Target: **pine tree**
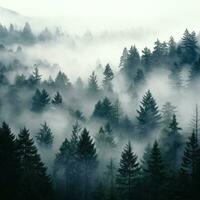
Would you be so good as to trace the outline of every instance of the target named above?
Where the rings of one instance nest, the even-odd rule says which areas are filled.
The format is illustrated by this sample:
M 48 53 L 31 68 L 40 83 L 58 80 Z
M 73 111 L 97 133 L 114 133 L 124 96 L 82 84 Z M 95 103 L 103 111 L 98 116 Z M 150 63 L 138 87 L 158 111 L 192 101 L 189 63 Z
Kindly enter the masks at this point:
M 115 176 L 116 178 L 116 168 L 114 164 L 113 159 L 111 158 L 108 165 L 105 167 L 107 168 L 105 174 L 106 184 L 107 182 L 106 187 L 106 199 L 109 200 L 115 200 L 117 198 L 116 191 Z
M 142 69 L 138 69 L 136 75 L 134 79 L 134 89 L 137 90 L 144 86 L 146 82 L 144 73 Z
M 71 88 L 71 84 L 69 79 L 66 75 L 66 74 L 60 71 L 59 71 L 55 79 L 55 84 L 56 88 L 61 89 L 67 89 Z
M 29 80 L 29 85 L 32 87 L 37 85 L 40 84 L 41 78 L 41 74 L 40 76 L 39 71 L 37 67 L 35 67 L 33 72 L 29 78 L 28 82 Z
M 134 154 L 132 150 L 131 143 L 129 142 L 125 147 L 122 153 L 120 162 L 120 166 L 118 170 L 118 173 L 116 181 L 117 181 L 117 185 L 119 192 L 119 194 L 123 200 L 124 199 L 130 200 L 133 198 L 134 192 L 134 186 L 136 185 L 139 174 L 140 169 L 139 164 L 137 161 L 138 157 Z
M 45 123 L 41 125 L 41 128 L 39 132 L 37 133 L 36 138 L 36 139 L 38 143 L 41 147 L 48 148 L 52 147 L 53 143 L 53 141 L 54 137 L 52 132 L 50 128 L 48 127 L 46 121 Z
M 171 35 L 169 42 L 168 43 L 168 47 L 169 51 L 168 49 L 168 55 L 169 63 L 173 63 L 176 62 L 177 58 L 177 46 L 176 42 L 175 42 L 173 37 Z
M 88 80 L 88 87 L 89 93 L 94 94 L 96 94 L 99 90 L 98 81 L 97 80 L 97 76 L 96 76 L 94 71 L 93 71 Z
M 162 158 L 161 152 L 157 141 L 155 141 L 152 148 L 148 162 L 147 169 L 146 168 L 147 180 L 150 188 L 149 193 L 149 198 L 152 199 L 159 200 L 162 194 L 162 191 L 165 178 L 165 167 Z
M 86 200 L 89 198 L 89 190 L 92 190 L 91 186 L 92 188 L 91 182 L 94 175 L 94 172 L 97 166 L 97 157 L 95 145 L 87 130 L 88 129 L 84 129 L 81 134 L 78 146 L 78 156 L 80 164 L 82 167 L 82 173 L 83 189 L 83 199 Z
M 146 47 L 142 50 L 141 63 L 144 68 L 146 72 L 149 72 L 151 68 L 152 60 L 152 55 L 151 50 Z
M 197 43 L 198 43 L 195 32 L 191 32 L 191 33 L 186 29 L 183 35 L 181 43 L 179 49 L 180 47 L 180 50 L 179 55 L 181 59 L 181 63 L 184 64 L 191 64 L 196 61 L 198 53 L 198 47 Z
M 200 152 L 199 147 L 198 140 L 194 131 L 193 131 L 192 135 L 189 137 L 187 143 L 186 141 L 186 146 L 184 151 L 184 155 L 182 161 L 181 169 L 180 169 L 182 174 L 185 175 L 190 176 L 194 179 L 198 177 L 200 172 L 198 171 L 199 167 L 198 167 L 200 163 Z
M 18 194 L 19 174 L 19 159 L 15 137 L 11 132 L 11 131 L 8 125 L 4 122 L 3 122 L 2 126 L 0 129 L 0 170 L 1 174 L 0 177 L 0 199 L 8 199 L 6 200 L 18 199 Z
M 140 108 L 141 109 L 137 110 L 138 114 L 137 119 L 138 119 L 138 123 L 140 131 L 143 134 L 148 134 L 146 133 L 158 127 L 160 122 L 161 116 L 159 112 L 158 107 L 155 100 L 152 95 L 149 89 L 145 95 L 144 95 L 142 100 L 141 103 Z
M 180 132 L 182 129 L 180 128 L 175 115 L 174 114 L 169 125 L 168 129 L 165 130 L 161 137 L 161 143 L 163 147 L 164 157 L 166 162 L 172 171 L 174 170 L 176 171 L 179 166 L 180 163 L 179 162 L 180 152 L 182 152 L 183 141 L 183 137 L 181 136 Z
M 57 105 L 63 104 L 62 103 L 62 97 L 60 93 L 58 91 L 52 100 L 52 104 Z
M 176 63 L 174 63 L 173 67 L 170 68 L 170 72 L 169 76 L 170 84 L 173 89 L 180 90 L 183 85 L 182 81 L 181 72 L 182 71 L 181 66 Z
M 189 80 L 190 78 L 190 83 L 191 87 L 197 86 L 195 85 L 198 84 L 198 81 L 200 77 L 200 57 L 198 60 L 193 63 L 190 71 L 190 75 Z
M 41 111 L 49 104 L 50 100 L 49 95 L 45 89 L 41 90 L 43 91 L 41 93 L 39 89 L 37 89 L 32 99 L 32 111 L 36 112 L 40 112 Z
M 18 152 L 20 159 L 20 181 L 19 185 L 20 189 L 19 188 L 20 194 L 20 199 L 24 200 L 28 199 L 32 200 L 33 199 L 54 199 L 54 195 L 51 180 L 49 176 L 48 176 L 46 172 L 46 168 L 42 162 L 38 153 L 35 145 L 33 139 L 30 138 L 30 134 L 28 130 L 25 128 L 20 131 L 17 141 L 18 148 Z
M 114 77 L 114 74 L 109 64 L 107 64 L 104 71 L 103 76 L 104 74 L 103 85 L 104 89 L 109 92 L 112 92 L 113 88 L 112 87 L 112 81 Z
M 127 61 L 128 55 L 128 51 L 126 47 L 123 49 L 122 57 L 121 55 L 120 60 L 119 68 L 120 67 L 121 68 L 125 67 Z
M 125 73 L 125 74 L 130 80 L 133 79 L 134 75 L 135 75 L 136 71 L 140 64 L 140 56 L 138 51 L 136 47 L 135 46 L 131 46 L 131 47 L 128 53 L 127 61 L 124 67 Z

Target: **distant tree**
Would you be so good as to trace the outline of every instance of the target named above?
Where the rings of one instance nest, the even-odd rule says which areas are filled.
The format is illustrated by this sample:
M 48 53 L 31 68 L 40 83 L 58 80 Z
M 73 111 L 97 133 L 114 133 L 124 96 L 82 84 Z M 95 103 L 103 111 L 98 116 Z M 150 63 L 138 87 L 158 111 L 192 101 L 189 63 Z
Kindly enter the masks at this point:
M 136 47 L 135 46 L 131 46 L 131 47 L 128 53 L 127 61 L 124 67 L 125 73 L 125 74 L 130 80 L 133 79 L 134 76 L 136 71 L 140 64 L 140 56 L 138 51 Z
M 34 42 L 34 38 L 35 39 L 33 34 L 31 28 L 30 24 L 26 22 L 22 32 L 21 35 L 22 38 L 20 39 L 23 41 L 30 43 Z
M 82 175 L 83 195 L 83 199 L 85 200 L 89 199 L 89 191 L 93 190 L 92 189 L 91 186 L 92 188 L 91 182 L 94 175 L 94 172 L 97 166 L 97 155 L 95 145 L 87 130 L 88 129 L 84 129 L 81 134 L 78 145 L 78 155 L 79 161 L 82 167 Z
M 195 32 L 191 32 L 191 33 L 186 29 L 183 35 L 182 40 L 179 46 L 179 55 L 181 59 L 181 63 L 184 64 L 191 64 L 196 61 L 198 53 L 198 48 L 199 48 L 197 43 L 198 43 Z
M 136 75 L 134 79 L 134 89 L 136 90 L 140 89 L 140 87 L 144 86 L 146 82 L 144 73 L 142 69 L 138 69 Z
M 16 75 L 15 80 L 15 85 L 18 87 L 23 87 L 27 85 L 27 81 L 25 75 L 23 74 L 19 75 Z
M 29 85 L 32 86 L 38 85 L 40 83 L 41 79 L 41 74 L 40 76 L 39 71 L 37 67 L 35 67 L 33 72 L 31 76 L 29 77 L 28 82 L 29 80 Z
M 190 86 L 193 87 L 197 84 L 198 84 L 198 83 L 200 76 L 200 57 L 198 60 L 193 63 L 190 71 L 190 77 L 189 75 L 190 82 Z
M 52 147 L 54 137 L 52 132 L 50 128 L 48 127 L 46 121 L 45 123 L 41 125 L 41 129 L 40 130 L 36 135 L 36 139 L 38 143 L 41 147 L 47 148 Z
M 114 74 L 109 64 L 106 65 L 103 75 L 104 73 L 103 85 L 104 89 L 109 92 L 112 92 L 113 88 L 112 89 L 113 85 L 112 87 L 112 81 L 114 77 Z
M 69 78 L 65 75 L 67 74 L 60 72 L 62 71 L 59 71 L 55 79 L 55 84 L 56 88 L 61 89 L 67 89 L 71 88 L 71 84 Z
M 141 161 L 141 168 L 143 171 L 143 173 L 146 173 L 148 165 L 148 162 L 150 158 L 151 152 L 152 147 L 151 146 L 149 143 L 145 148 L 144 151 Z
M 53 39 L 53 35 L 49 30 L 47 27 L 39 34 L 38 39 L 41 41 L 45 41 L 52 40 Z
M 122 153 L 120 162 L 120 166 L 118 170 L 118 174 L 116 180 L 119 193 L 120 197 L 123 199 L 131 200 L 133 197 L 134 191 L 134 187 L 137 183 L 137 181 L 139 174 L 140 169 L 139 164 L 137 161 L 138 157 L 134 154 L 132 150 L 131 143 L 129 142 L 125 147 Z
M 169 62 L 170 64 L 176 62 L 177 60 L 177 45 L 173 37 L 171 36 L 169 41 L 168 44 L 168 50 L 169 48 L 168 52 L 168 56 Z
M 49 95 L 45 89 L 41 90 L 43 91 L 41 93 L 40 90 L 37 89 L 32 99 L 32 111 L 36 112 L 40 112 L 41 111 L 49 104 L 50 100 Z
M 2 199 L 6 199 L 10 200 L 14 199 L 18 199 L 18 195 L 19 175 L 19 166 L 20 168 L 19 161 L 19 157 L 18 155 L 16 142 L 14 134 L 12 134 L 10 129 L 8 125 L 4 122 L 3 122 L 2 126 L 0 129 L 0 169 L 1 173 L 0 178 L 0 198 Z
M 96 76 L 94 71 L 93 71 L 88 80 L 88 89 L 89 93 L 94 94 L 96 94 L 99 90 L 98 81 L 97 80 L 97 76 Z
M 161 118 L 161 116 L 159 112 L 158 107 L 155 100 L 152 95 L 149 89 L 145 95 L 144 95 L 142 100 L 141 103 L 139 110 L 137 110 L 138 116 L 137 115 L 139 129 L 140 133 L 145 134 L 151 130 L 153 130 L 159 126 Z
M 120 62 L 119 67 L 122 68 L 126 65 L 127 60 L 128 56 L 128 51 L 126 47 L 123 49 L 122 57 L 121 55 L 120 60 Z
M 58 91 L 52 100 L 52 104 L 57 105 L 63 104 L 62 103 L 62 97 L 60 93 Z
M 150 71 L 152 62 L 152 55 L 151 50 L 146 47 L 142 50 L 141 62 L 142 66 L 143 66 L 145 71 L 148 72 Z
M 20 199 L 24 200 L 29 199 L 45 199 L 49 200 L 54 199 L 54 194 L 51 180 L 49 176 L 47 175 L 46 168 L 42 162 L 38 153 L 35 145 L 33 139 L 30 138 L 30 134 L 28 130 L 25 128 L 20 131 L 20 133 L 17 138 L 18 152 L 20 159 L 20 168 L 21 166 L 20 175 L 20 184 L 19 182 Z
M 170 68 L 170 72 L 169 76 L 170 84 L 173 89 L 180 90 L 182 88 L 183 84 L 181 74 L 182 71 L 181 66 L 176 63 L 174 63 L 174 65 Z

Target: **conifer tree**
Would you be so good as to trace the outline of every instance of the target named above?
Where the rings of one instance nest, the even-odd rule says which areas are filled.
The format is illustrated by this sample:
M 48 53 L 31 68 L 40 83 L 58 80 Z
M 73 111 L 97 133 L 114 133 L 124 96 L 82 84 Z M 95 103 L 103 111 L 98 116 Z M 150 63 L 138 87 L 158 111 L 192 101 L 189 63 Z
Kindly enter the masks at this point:
M 57 105 L 63 104 L 62 103 L 62 97 L 60 93 L 58 91 L 52 100 L 52 104 Z
M 143 66 L 145 71 L 148 72 L 150 71 L 152 62 L 152 55 L 151 50 L 146 47 L 142 50 L 141 62 L 142 66 Z
M 20 167 L 19 163 L 19 159 L 15 137 L 11 132 L 11 131 L 8 125 L 4 122 L 3 122 L 2 126 L 0 129 L 0 173 L 1 171 L 0 180 L 0 199 L 6 199 L 10 200 L 14 199 L 18 199 L 18 195 L 19 175 L 19 167 Z
M 97 80 L 97 76 L 96 76 L 94 71 L 93 71 L 88 80 L 88 87 L 89 93 L 94 94 L 96 94 L 99 90 L 98 81 Z
M 131 46 L 131 47 L 128 53 L 127 60 L 127 61 L 124 67 L 125 73 L 125 74 L 130 80 L 133 79 L 137 69 L 139 67 L 140 63 L 140 56 L 138 51 L 136 47 L 135 46 Z
M 198 60 L 193 63 L 190 71 L 190 78 L 189 76 L 191 87 L 194 87 L 197 83 L 198 85 L 198 81 L 200 77 L 200 57 Z
M 104 71 L 103 76 L 104 74 L 103 85 L 104 89 L 109 92 L 112 92 L 113 88 L 112 87 L 112 81 L 114 77 L 114 74 L 109 64 L 107 64 Z
M 119 68 L 120 67 L 121 68 L 125 67 L 127 61 L 128 55 L 128 51 L 126 47 L 123 49 L 122 57 L 121 55 L 120 60 Z
M 143 134 L 148 134 L 146 133 L 158 127 L 160 122 L 161 116 L 159 112 L 158 107 L 155 100 L 152 95 L 149 89 L 145 95 L 144 95 L 142 100 L 141 103 L 140 108 L 141 109 L 137 110 L 138 114 L 137 119 L 138 119 L 138 123 L 140 131 Z
M 168 55 L 169 63 L 173 63 L 177 61 L 177 46 L 176 42 L 175 42 L 173 37 L 171 36 L 169 41 L 168 44 Z
M 108 165 L 106 166 L 107 168 L 105 174 L 106 184 L 107 182 L 106 186 L 107 190 L 106 191 L 106 199 L 110 200 L 114 200 L 117 199 L 116 192 L 116 186 L 115 182 L 116 172 L 116 167 L 115 167 L 113 159 L 111 158 Z
M 67 89 L 71 88 L 71 84 L 69 79 L 66 75 L 66 74 L 60 71 L 59 71 L 55 79 L 55 86 L 60 89 Z
M 48 148 L 52 147 L 53 143 L 53 141 L 54 137 L 52 132 L 50 128 L 48 127 L 46 121 L 45 123 L 41 125 L 41 128 L 39 132 L 37 133 L 36 138 L 36 139 L 38 143 L 41 147 Z
M 40 76 L 39 71 L 37 67 L 35 67 L 33 72 L 29 78 L 28 82 L 29 80 L 29 84 L 31 87 L 39 84 L 41 80 L 41 74 Z
M 18 151 L 18 152 L 20 159 L 20 184 L 19 182 L 20 199 L 24 200 L 28 199 L 32 200 L 33 199 L 45 199 L 49 200 L 54 199 L 54 194 L 50 177 L 47 175 L 46 168 L 42 162 L 38 153 L 35 145 L 33 139 L 30 138 L 30 134 L 28 129 L 24 128 L 20 132 L 17 139 Z
M 159 200 L 162 194 L 162 187 L 164 183 L 165 177 L 165 168 L 162 157 L 160 149 L 157 141 L 155 141 L 152 148 L 148 162 L 147 169 L 146 168 L 147 180 L 145 181 L 148 181 L 150 189 L 149 192 L 149 197 L 152 199 Z
M 78 145 L 78 156 L 80 164 L 82 167 L 82 172 L 83 190 L 83 199 L 86 200 L 89 198 L 89 191 L 93 190 L 92 189 L 92 187 L 91 182 L 94 175 L 94 172 L 97 166 L 97 155 L 95 145 L 87 130 L 88 129 L 84 129 L 81 134 Z
M 191 64 L 196 61 L 198 53 L 198 47 L 197 43 L 198 43 L 195 32 L 191 32 L 191 33 L 186 29 L 183 35 L 181 43 L 179 49 L 180 49 L 179 54 L 179 55 L 181 58 L 181 63 L 184 64 Z
M 118 173 L 116 181 L 117 181 L 117 185 L 119 192 L 120 197 L 123 199 L 131 200 L 133 198 L 134 192 L 134 187 L 137 183 L 137 177 L 138 179 L 140 169 L 139 164 L 137 160 L 138 159 L 137 155 L 134 154 L 132 150 L 131 143 L 129 142 L 125 147 L 122 153 L 120 162 L 120 166 L 118 170 Z
M 144 73 L 142 69 L 138 69 L 136 75 L 134 79 L 134 89 L 138 91 L 138 89 L 139 89 L 143 86 L 144 86 L 146 82 Z

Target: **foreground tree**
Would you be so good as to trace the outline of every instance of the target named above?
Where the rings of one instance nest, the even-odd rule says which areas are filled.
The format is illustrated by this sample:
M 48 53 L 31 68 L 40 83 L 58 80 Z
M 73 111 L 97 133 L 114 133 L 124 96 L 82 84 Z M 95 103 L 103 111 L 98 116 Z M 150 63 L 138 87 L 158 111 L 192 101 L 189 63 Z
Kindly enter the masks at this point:
M 139 164 L 137 161 L 138 157 L 134 154 L 132 150 L 131 143 L 129 142 L 125 147 L 122 153 L 120 162 L 120 166 L 118 170 L 118 173 L 116 181 L 117 181 L 117 186 L 119 190 L 119 194 L 122 199 L 130 200 L 133 198 L 134 192 L 134 187 L 137 183 L 137 181 L 139 174 L 140 169 Z
M 20 131 L 20 133 L 17 138 L 18 152 L 20 159 L 20 184 L 19 182 L 20 198 L 21 200 L 25 200 L 30 199 L 30 200 L 39 199 L 45 199 L 49 200 L 54 199 L 54 194 L 50 177 L 47 175 L 46 168 L 42 162 L 38 153 L 35 145 L 33 139 L 30 138 L 30 134 L 28 130 L 25 128 Z

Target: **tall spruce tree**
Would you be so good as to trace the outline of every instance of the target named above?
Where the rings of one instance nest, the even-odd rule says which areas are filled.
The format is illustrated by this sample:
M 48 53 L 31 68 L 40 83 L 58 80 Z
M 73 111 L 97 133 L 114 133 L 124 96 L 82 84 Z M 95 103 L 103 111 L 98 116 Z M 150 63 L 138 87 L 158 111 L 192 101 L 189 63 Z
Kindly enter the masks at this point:
M 120 162 L 120 166 L 118 170 L 118 173 L 116 181 L 117 181 L 117 185 L 121 199 L 128 200 L 132 200 L 130 199 L 134 198 L 134 187 L 137 183 L 137 181 L 139 174 L 140 169 L 139 164 L 137 160 L 138 159 L 137 155 L 134 154 L 132 150 L 131 143 L 129 142 L 125 147 L 122 153 Z
M 160 122 L 161 116 L 159 112 L 158 107 L 155 100 L 152 95 L 149 89 L 145 95 L 144 95 L 142 100 L 141 103 L 140 108 L 141 109 L 137 110 L 138 116 L 137 115 L 139 130 L 139 132 L 143 134 L 147 134 L 150 130 L 153 130 L 158 127 Z
M 128 51 L 126 47 L 123 49 L 122 57 L 121 55 L 120 60 L 120 62 L 119 67 L 122 68 L 126 65 L 127 60 L 128 56 Z
M 40 200 L 45 199 L 49 200 L 54 199 L 54 194 L 51 180 L 49 176 L 47 175 L 46 168 L 42 162 L 38 153 L 35 145 L 33 139 L 30 138 L 30 134 L 28 129 L 24 128 L 20 132 L 17 139 L 18 151 L 18 152 L 20 159 L 20 181 L 19 185 L 20 197 L 21 200 L 25 200 L 29 199 L 32 200 L 36 199 Z
M 145 72 L 149 72 L 151 69 L 152 59 L 152 55 L 151 50 L 146 47 L 142 50 L 141 63 L 144 68 Z
M 98 81 L 97 80 L 97 76 L 96 76 L 94 71 L 93 71 L 88 80 L 88 90 L 90 94 L 96 94 L 99 90 Z

